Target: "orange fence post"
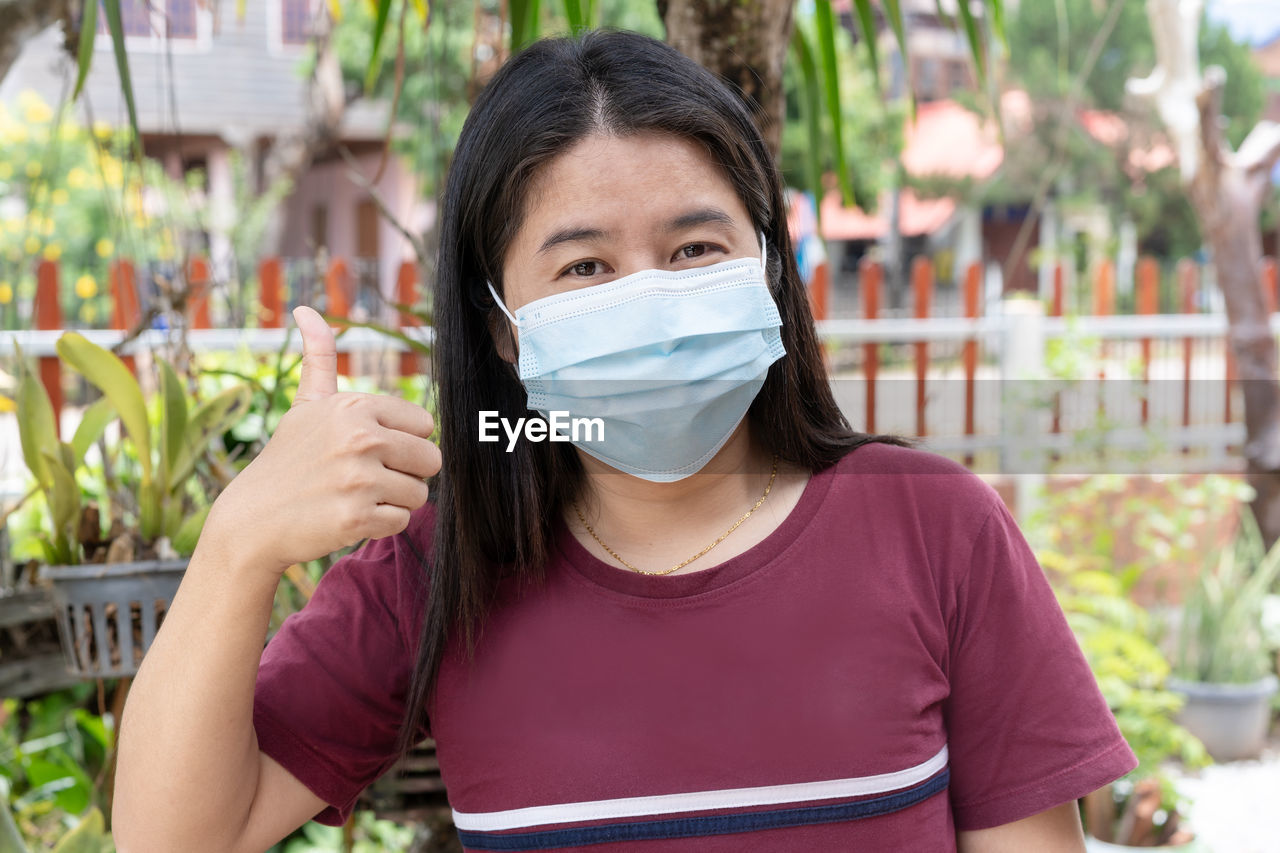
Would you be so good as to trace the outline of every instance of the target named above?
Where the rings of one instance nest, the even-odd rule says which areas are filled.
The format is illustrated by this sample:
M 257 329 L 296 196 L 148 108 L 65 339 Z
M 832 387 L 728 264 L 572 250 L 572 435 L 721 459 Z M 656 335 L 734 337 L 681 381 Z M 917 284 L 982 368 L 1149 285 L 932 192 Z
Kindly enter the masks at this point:
M 1052 272 L 1052 286 L 1050 316 L 1057 317 L 1062 317 L 1064 312 L 1065 271 L 1062 262 L 1056 262 Z
M 1153 315 L 1158 313 L 1159 266 L 1156 260 L 1150 257 L 1143 257 L 1139 262 L 1137 270 L 1137 312 L 1141 315 Z M 1150 337 L 1141 337 L 1140 348 L 1142 368 L 1143 396 L 1141 402 L 1141 422 L 1145 427 L 1149 421 L 1149 384 L 1152 342 Z
M 884 273 L 882 264 L 865 257 L 860 265 L 860 282 L 865 319 L 871 321 L 877 320 Z M 864 371 L 866 384 L 866 432 L 875 433 L 876 405 L 876 380 L 878 369 L 878 346 L 876 342 L 864 343 Z
M 142 320 L 136 284 L 135 267 L 130 260 L 121 258 L 112 262 L 109 269 L 109 283 L 113 305 L 111 328 L 129 333 Z M 122 360 L 131 372 L 137 375 L 136 361 L 133 355 L 123 355 Z
M 1114 313 L 1115 301 L 1115 270 L 1113 262 L 1109 259 L 1103 259 L 1099 264 L 1095 278 L 1094 301 L 1094 316 L 1109 316 Z M 1102 384 L 1106 378 L 1106 361 L 1109 351 L 1108 343 L 1105 339 L 1100 342 L 1100 351 L 1098 412 L 1101 419 L 1105 411 L 1105 395 Z
M 1181 311 L 1186 314 L 1197 314 L 1197 294 L 1199 283 L 1199 267 L 1189 259 L 1183 259 L 1178 263 L 1177 272 L 1179 286 Z M 1189 427 L 1191 422 L 1191 381 L 1194 339 L 1188 336 L 1183 339 L 1183 401 L 1182 422 L 1184 427 Z M 1191 448 L 1185 444 L 1182 452 L 1189 453 Z
M 912 281 L 914 301 L 914 316 L 918 319 L 928 319 L 930 315 L 934 283 L 934 267 L 931 259 L 919 255 L 914 261 L 912 267 Z M 921 436 L 927 435 L 926 411 L 926 384 L 928 368 L 928 341 L 918 341 L 914 344 L 915 358 L 916 390 L 916 435 Z
M 62 328 L 62 314 L 59 298 L 59 267 L 57 261 L 41 260 L 37 266 L 37 286 L 35 304 L 36 328 L 40 330 L 58 330 Z M 39 361 L 39 375 L 49 397 L 54 414 L 54 427 L 60 438 L 60 423 L 64 401 L 62 390 L 60 360 L 55 356 L 40 356 Z
M 325 280 L 327 303 L 327 314 L 334 321 L 348 318 L 350 302 L 348 295 L 350 278 L 346 262 L 341 258 L 335 258 L 331 261 Z M 351 376 L 350 353 L 338 352 L 336 361 L 337 371 L 340 375 Z
M 284 313 L 285 315 L 283 279 L 281 263 L 279 257 L 268 257 L 259 262 L 260 303 L 259 322 L 260 328 L 284 328 Z
M 1274 314 L 1277 310 L 1277 301 L 1280 296 L 1277 289 L 1280 284 L 1280 279 L 1278 275 L 1276 258 L 1264 257 L 1262 264 L 1262 286 L 1268 314 Z
M 190 329 L 212 329 L 209 307 L 209 295 L 208 291 L 210 275 L 207 259 L 202 256 L 191 257 L 188 267 L 188 283 L 189 287 L 188 306 Z
M 964 435 L 969 436 L 975 435 L 975 409 L 976 375 L 978 352 L 978 343 L 974 337 L 964 341 L 962 357 L 965 381 L 964 426 Z M 981 277 L 981 263 L 974 261 L 967 267 L 963 287 L 964 317 L 971 319 L 979 318 Z M 965 465 L 972 466 L 974 462 L 973 453 L 968 453 L 965 457 Z
M 815 268 L 813 279 L 809 286 L 809 295 L 811 311 L 815 321 L 820 321 L 828 319 L 829 309 L 830 281 L 829 264 L 825 260 Z
M 417 300 L 417 270 L 414 262 L 405 260 L 401 264 L 398 271 L 396 289 L 396 300 L 402 306 L 408 308 L 413 307 Z M 419 373 L 418 354 L 411 350 L 400 354 L 399 363 L 400 376 L 410 376 Z M 402 310 L 398 316 L 401 329 L 419 326 L 419 319 L 413 314 Z

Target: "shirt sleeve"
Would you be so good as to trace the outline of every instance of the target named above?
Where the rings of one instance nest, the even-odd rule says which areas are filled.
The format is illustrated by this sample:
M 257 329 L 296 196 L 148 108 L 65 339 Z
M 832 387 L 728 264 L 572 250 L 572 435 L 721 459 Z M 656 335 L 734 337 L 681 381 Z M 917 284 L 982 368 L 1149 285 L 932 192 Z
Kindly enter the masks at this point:
M 361 791 L 391 767 L 405 708 L 420 623 L 411 618 L 424 607 L 422 550 L 406 534 L 374 541 L 336 562 L 321 579 L 311 600 L 298 612 L 288 617 L 263 652 L 256 684 L 253 719 L 260 750 L 275 760 L 329 805 L 313 819 L 327 825 L 341 825 L 348 818 Z M 427 523 L 415 515 L 410 531 Z
M 1089 793 L 1131 771 L 1138 763 L 1118 728 L 1042 570 L 1004 503 L 993 496 L 993 504 L 975 539 L 968 565 L 963 566 L 948 627 L 950 636 L 949 695 L 945 710 L 951 770 L 950 796 L 957 830 L 983 829 L 1019 820 Z

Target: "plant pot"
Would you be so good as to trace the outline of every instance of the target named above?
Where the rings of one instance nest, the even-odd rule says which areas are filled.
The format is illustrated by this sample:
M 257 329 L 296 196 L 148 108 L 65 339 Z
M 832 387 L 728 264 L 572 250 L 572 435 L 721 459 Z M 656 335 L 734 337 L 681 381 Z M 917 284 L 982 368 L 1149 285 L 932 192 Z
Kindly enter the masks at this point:
M 1270 722 L 1270 700 L 1280 687 L 1279 679 L 1269 675 L 1255 682 L 1246 684 L 1228 684 L 1193 682 L 1169 679 L 1167 685 L 1170 690 L 1186 697 L 1186 703 L 1178 714 L 1177 721 L 1202 741 L 1210 755 L 1217 761 L 1230 761 L 1257 758 L 1263 749 Z
M 79 680 L 67 672 L 60 646 L 59 634 L 54 616 L 54 605 L 48 590 L 43 588 L 32 588 L 19 591 L 0 590 L 0 696 L 21 698 L 60 689 L 72 685 Z
M 1208 853 L 1207 849 L 1198 839 L 1182 844 L 1153 847 L 1139 847 L 1102 841 L 1086 834 L 1085 843 L 1086 853 L 1134 853 L 1134 851 L 1153 850 L 1165 851 L 1167 853 Z
M 39 577 L 50 586 L 67 668 L 83 679 L 127 677 L 135 674 L 145 652 L 150 646 L 181 581 L 187 562 L 182 561 L 150 561 L 115 564 L 42 567 Z

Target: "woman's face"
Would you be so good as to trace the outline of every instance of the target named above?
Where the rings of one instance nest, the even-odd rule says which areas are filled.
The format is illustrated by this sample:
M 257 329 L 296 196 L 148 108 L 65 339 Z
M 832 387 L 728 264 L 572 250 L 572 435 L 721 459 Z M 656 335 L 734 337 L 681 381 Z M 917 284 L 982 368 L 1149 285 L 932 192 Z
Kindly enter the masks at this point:
M 504 301 L 512 313 L 528 302 L 569 290 L 602 284 L 644 269 L 681 270 L 744 257 L 760 257 L 759 239 L 746 208 L 721 170 L 697 144 L 672 135 L 648 133 L 623 137 L 595 135 L 585 138 L 541 169 L 529 193 L 523 224 L 503 257 Z

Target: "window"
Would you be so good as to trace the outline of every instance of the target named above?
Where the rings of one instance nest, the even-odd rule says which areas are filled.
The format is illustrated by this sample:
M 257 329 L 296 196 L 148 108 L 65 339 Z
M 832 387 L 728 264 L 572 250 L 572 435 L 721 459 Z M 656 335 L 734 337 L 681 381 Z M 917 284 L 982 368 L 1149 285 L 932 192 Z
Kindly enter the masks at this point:
M 152 33 L 151 8 L 148 0 L 121 0 L 120 7 L 123 29 L 126 36 L 131 37 L 150 37 Z
M 158 51 L 168 49 L 176 51 L 204 51 L 210 48 L 212 29 L 212 17 L 211 4 L 204 4 L 197 0 L 120 0 L 121 20 L 129 51 Z M 99 3 L 98 32 L 104 34 L 109 32 L 104 11 Z M 95 49 L 111 50 L 111 38 L 96 39 Z
M 196 0 L 167 0 L 166 6 L 167 18 L 167 34 L 170 39 L 194 39 L 198 37 L 197 17 L 197 5 Z
M 281 26 L 281 40 L 284 45 L 299 45 L 308 43 L 310 34 L 311 12 L 311 5 L 310 0 L 281 0 L 280 4 Z

